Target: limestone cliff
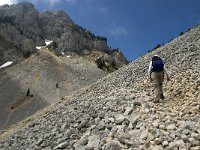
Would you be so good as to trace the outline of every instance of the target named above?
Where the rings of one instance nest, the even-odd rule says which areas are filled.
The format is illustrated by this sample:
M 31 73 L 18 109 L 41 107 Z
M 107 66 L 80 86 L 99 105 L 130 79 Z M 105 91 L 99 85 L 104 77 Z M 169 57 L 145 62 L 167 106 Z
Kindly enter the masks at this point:
M 88 30 L 81 27 L 73 22 L 66 12 L 58 10 L 39 12 L 32 4 L 25 2 L 19 4 L 8 6 L 10 5 L 6 5 L 0 6 L 0 65 L 7 61 L 11 61 L 16 62 L 23 59 L 28 57 L 36 51 L 36 46 L 45 46 L 45 39 L 49 40 L 54 41 L 54 47 L 51 47 L 51 50 L 55 52 L 56 55 L 60 55 L 62 51 L 63 52 L 73 52 L 81 54 L 85 50 L 90 51 L 96 50 L 112 54 L 112 51 L 107 44 L 107 38 L 98 36 Z

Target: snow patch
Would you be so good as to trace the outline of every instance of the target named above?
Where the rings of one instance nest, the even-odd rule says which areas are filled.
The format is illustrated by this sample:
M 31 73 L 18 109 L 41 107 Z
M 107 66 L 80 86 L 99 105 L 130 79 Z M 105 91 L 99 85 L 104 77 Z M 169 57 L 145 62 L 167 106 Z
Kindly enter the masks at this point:
M 44 46 L 36 46 L 36 49 L 40 49 L 46 47 Z
M 45 39 L 46 46 L 52 43 L 54 41 L 46 40 Z
M 45 40 L 45 42 L 46 46 L 36 46 L 36 49 L 39 49 L 44 48 L 48 45 L 52 43 L 54 41 L 49 40 Z
M 61 55 L 64 56 L 64 52 L 61 52 Z
M 11 61 L 9 61 L 0 66 L 0 68 L 3 68 L 8 66 L 12 64 L 14 62 Z

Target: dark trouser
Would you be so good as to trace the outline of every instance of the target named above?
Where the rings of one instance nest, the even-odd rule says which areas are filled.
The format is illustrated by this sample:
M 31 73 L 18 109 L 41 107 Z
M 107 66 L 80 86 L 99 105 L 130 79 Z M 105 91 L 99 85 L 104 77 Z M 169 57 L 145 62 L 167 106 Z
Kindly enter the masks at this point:
M 157 101 L 164 98 L 163 95 L 163 89 L 162 85 L 164 80 L 164 71 L 161 71 L 157 72 L 152 72 L 152 78 L 154 82 L 155 86 L 155 91 L 156 99 Z

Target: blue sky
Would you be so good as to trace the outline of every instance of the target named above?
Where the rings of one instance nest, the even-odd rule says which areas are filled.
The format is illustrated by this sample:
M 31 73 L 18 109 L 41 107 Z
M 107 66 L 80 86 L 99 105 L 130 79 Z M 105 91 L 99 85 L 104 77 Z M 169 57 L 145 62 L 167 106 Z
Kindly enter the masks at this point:
M 75 23 L 91 31 L 97 35 L 106 37 L 108 40 L 108 45 L 114 48 L 120 48 L 126 57 L 131 61 L 146 53 L 153 48 L 158 44 L 164 44 L 176 37 L 182 32 L 184 32 L 196 25 L 200 23 L 200 0 L 1 0 L 0 4 L 5 3 L 11 4 L 20 2 L 25 1 L 35 4 L 36 8 L 41 11 L 45 10 L 54 9 L 60 9 L 66 11 L 67 13 Z

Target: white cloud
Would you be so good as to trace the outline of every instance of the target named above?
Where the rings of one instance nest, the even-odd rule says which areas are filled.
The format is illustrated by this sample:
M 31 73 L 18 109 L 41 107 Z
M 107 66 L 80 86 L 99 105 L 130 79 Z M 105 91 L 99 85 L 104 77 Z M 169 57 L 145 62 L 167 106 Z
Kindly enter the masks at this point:
M 127 36 L 127 32 L 128 33 L 126 28 L 119 26 L 118 26 L 114 24 L 113 23 L 111 30 L 110 28 L 108 32 L 112 35 L 110 36 L 113 36 L 114 38 L 118 38 L 122 37 Z
M 16 0 L 0 0 L 0 5 L 9 4 L 10 5 L 16 3 Z
M 43 2 L 45 2 L 51 5 L 52 6 L 53 6 L 57 4 L 62 2 L 63 0 L 43 0 Z M 77 4 L 77 1 L 79 0 L 64 0 L 66 2 L 71 5 L 73 5 Z M 33 4 L 35 2 L 33 1 L 41 2 L 41 0 L 32 0 Z
M 52 7 L 59 3 L 63 1 L 63 0 L 41 0 L 43 1 L 39 0 L 0 0 L 0 5 L 7 4 L 12 5 L 10 4 L 14 4 L 25 1 L 28 2 L 32 3 L 36 5 L 42 2 L 43 3 L 45 3 Z M 64 0 L 66 2 L 71 5 L 73 5 L 77 4 L 78 0 Z
M 103 7 L 102 7 L 100 8 L 99 9 L 99 10 L 102 14 L 107 15 L 108 13 L 108 12 L 107 8 Z
M 51 7 L 52 7 L 58 3 L 59 3 L 63 0 L 44 0 L 41 2 L 47 4 Z M 37 5 L 42 1 L 40 0 L 27 0 L 25 1 L 30 2 L 36 5 Z
M 61 0 L 46 0 L 48 4 L 49 3 L 52 7 L 53 6 L 56 4 L 61 2 Z
M 77 0 L 65 0 L 66 2 L 72 5 L 73 5 L 77 4 Z

